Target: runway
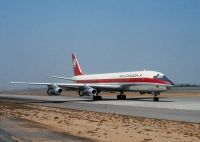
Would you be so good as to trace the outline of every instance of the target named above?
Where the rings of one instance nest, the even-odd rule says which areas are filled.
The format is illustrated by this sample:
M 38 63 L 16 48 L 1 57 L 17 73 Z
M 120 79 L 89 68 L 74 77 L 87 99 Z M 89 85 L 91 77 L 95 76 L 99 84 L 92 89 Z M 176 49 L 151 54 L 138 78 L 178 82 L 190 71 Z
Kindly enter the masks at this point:
M 65 133 L 54 131 L 56 130 L 50 130 L 47 126 L 31 121 L 14 117 L 9 117 L 1 116 L 0 118 L 1 122 L 0 133 L 0 141 L 3 142 L 23 142 L 27 141 L 31 142 L 38 141 L 46 141 L 51 142 L 49 141 L 64 142 L 68 141 L 73 142 L 90 142 L 92 141 L 84 138 L 76 137 Z
M 83 98 L 72 96 L 36 96 L 18 95 L 4 94 L 0 94 L 0 100 L 6 100 L 24 103 L 33 103 L 39 105 L 49 106 L 63 108 L 68 108 L 82 110 L 86 110 L 98 112 L 112 113 L 132 116 L 149 118 L 162 119 L 180 121 L 189 122 L 200 123 L 200 97 L 188 97 L 190 98 L 185 97 L 181 98 L 182 97 L 172 98 L 171 97 L 165 98 L 160 98 L 160 102 L 153 102 L 152 97 L 142 98 L 129 98 L 126 100 L 116 100 L 115 97 L 104 97 L 104 100 L 100 101 L 92 101 L 90 97 L 81 97 Z

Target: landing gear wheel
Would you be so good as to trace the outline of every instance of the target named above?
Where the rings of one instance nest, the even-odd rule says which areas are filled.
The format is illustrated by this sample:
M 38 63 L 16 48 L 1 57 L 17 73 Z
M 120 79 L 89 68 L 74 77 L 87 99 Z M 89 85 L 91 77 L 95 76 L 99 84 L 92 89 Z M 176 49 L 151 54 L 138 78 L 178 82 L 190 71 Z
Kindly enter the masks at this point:
M 153 101 L 157 101 L 155 102 L 159 101 L 159 98 L 158 97 L 154 97 L 153 100 Z
M 49 90 L 47 90 L 47 94 L 50 96 L 52 96 Z
M 82 96 L 80 97 L 84 96 L 81 90 L 78 91 L 79 95 L 80 96 Z
M 117 100 L 125 100 L 126 99 L 126 95 L 117 95 Z
M 102 96 L 97 96 L 98 100 L 102 100 Z
M 152 92 L 152 93 L 154 96 L 153 101 L 155 101 L 155 102 L 159 101 L 159 97 L 156 97 L 160 95 L 160 92 Z
M 122 95 L 122 99 L 125 100 L 126 100 L 126 95 Z
M 94 101 L 97 100 L 97 96 L 93 96 L 93 99 Z
M 98 100 L 102 100 L 102 96 L 93 96 L 93 100 L 95 101 Z

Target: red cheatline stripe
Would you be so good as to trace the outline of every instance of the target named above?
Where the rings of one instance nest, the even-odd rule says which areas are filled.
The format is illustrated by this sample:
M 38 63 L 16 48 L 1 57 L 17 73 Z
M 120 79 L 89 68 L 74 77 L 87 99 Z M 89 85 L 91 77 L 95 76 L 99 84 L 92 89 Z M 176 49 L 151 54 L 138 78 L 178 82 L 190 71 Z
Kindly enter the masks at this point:
M 146 78 L 120 78 L 116 79 L 98 79 L 82 80 L 77 80 L 77 83 L 136 83 L 140 82 L 145 83 L 156 83 L 165 84 L 169 84 L 166 82 L 158 79 Z

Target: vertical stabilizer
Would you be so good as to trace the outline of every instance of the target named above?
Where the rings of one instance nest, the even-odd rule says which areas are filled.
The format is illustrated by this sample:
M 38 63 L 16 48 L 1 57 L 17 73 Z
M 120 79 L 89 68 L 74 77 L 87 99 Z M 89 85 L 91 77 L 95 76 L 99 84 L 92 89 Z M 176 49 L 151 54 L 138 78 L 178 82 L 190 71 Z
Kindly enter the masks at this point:
M 76 56 L 74 52 L 72 55 L 72 64 L 73 66 L 74 76 L 83 75 L 83 74 L 80 67 Z

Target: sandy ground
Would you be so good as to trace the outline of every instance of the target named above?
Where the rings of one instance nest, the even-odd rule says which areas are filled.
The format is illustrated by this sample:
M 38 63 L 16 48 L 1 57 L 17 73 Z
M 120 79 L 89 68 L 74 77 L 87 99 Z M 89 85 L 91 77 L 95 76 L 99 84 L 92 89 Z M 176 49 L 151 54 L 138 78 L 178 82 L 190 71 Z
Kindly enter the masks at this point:
M 72 135 L 88 138 L 95 141 L 104 142 L 123 142 L 159 142 L 200 142 L 200 124 L 181 122 L 162 120 L 150 119 L 112 114 L 101 113 L 86 111 L 81 111 L 77 110 L 48 107 L 26 104 L 20 104 L 0 102 L 0 113 L 4 115 L 10 115 L 37 122 L 44 124 L 48 126 L 52 129 L 61 132 L 65 132 Z
M 45 125 L 41 125 L 41 123 L 39 123 L 23 119 L 24 118 L 18 118 L 11 116 L 0 115 L 1 124 L 0 131 L 0 142 L 67 142 L 92 142 L 92 141 L 87 139 L 73 136 L 62 132 L 52 131 L 52 129 L 49 129 L 49 127 Z

